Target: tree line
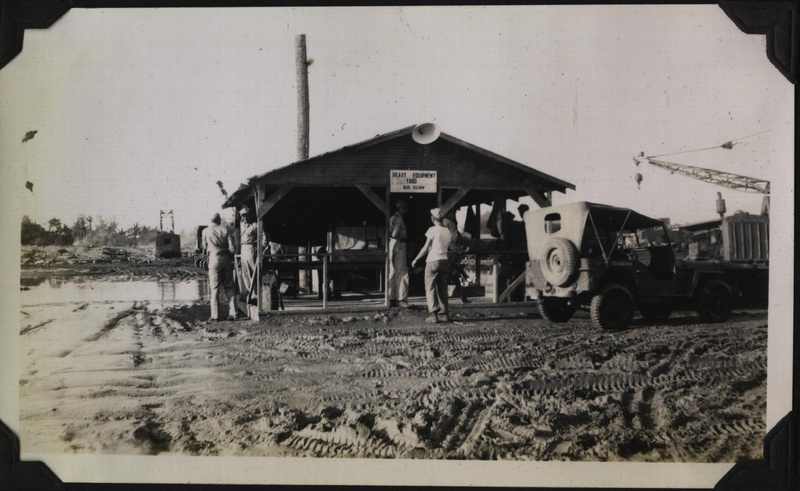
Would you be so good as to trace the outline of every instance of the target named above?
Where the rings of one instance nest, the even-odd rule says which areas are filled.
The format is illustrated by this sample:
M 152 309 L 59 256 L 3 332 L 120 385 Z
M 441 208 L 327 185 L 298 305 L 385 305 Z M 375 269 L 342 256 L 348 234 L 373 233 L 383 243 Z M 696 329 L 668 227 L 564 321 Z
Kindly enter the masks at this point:
M 94 217 L 81 215 L 71 227 L 62 223 L 59 218 L 52 218 L 43 226 L 33 221 L 26 215 L 22 217 L 21 230 L 21 245 L 85 245 L 123 247 L 136 247 L 142 245 L 149 245 L 153 243 L 158 232 L 157 228 L 135 223 L 127 229 L 121 228 L 114 219 L 107 219 L 101 216 Z

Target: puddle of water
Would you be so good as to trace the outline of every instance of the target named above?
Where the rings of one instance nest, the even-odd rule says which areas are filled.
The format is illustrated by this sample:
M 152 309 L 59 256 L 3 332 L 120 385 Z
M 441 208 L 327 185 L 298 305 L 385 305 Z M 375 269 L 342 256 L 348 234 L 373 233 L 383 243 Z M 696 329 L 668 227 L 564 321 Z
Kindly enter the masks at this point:
M 23 279 L 20 285 L 24 288 L 20 293 L 22 305 L 38 305 L 54 303 L 68 303 L 122 301 L 185 302 L 201 300 L 208 297 L 207 279 L 179 281 L 125 279 L 121 280 L 74 277 L 67 278 L 52 277 L 36 279 Z

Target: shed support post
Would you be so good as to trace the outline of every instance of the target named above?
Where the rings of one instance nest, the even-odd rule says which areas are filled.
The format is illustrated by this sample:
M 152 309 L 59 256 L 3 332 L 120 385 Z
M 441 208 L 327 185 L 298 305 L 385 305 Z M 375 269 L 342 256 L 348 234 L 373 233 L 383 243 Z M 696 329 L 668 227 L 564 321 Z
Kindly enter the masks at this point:
M 445 202 L 441 204 L 440 208 L 443 214 L 445 215 L 451 211 L 465 195 L 469 192 L 469 188 L 461 187 Z M 441 194 L 440 196 L 440 202 L 441 200 Z
M 500 283 L 500 266 L 498 256 L 497 254 L 493 254 L 493 283 L 492 302 L 495 304 L 499 303 L 500 291 L 499 293 Z
M 384 245 L 386 253 L 385 265 L 383 278 L 384 290 L 384 306 L 388 308 L 390 306 L 389 293 L 389 285 L 388 285 L 390 269 L 390 252 L 389 248 L 390 236 L 390 193 L 390 186 L 387 186 L 386 191 L 386 198 L 385 205 L 386 203 L 385 220 L 385 240 Z
M 257 217 L 259 220 L 281 199 L 294 187 L 289 184 L 284 184 L 267 199 L 265 199 L 265 184 L 260 182 L 256 189 L 262 191 L 256 191 L 261 193 L 261 196 L 256 199 L 260 202 L 257 206 Z
M 547 192 L 541 193 L 537 190 L 531 187 L 528 187 L 523 189 L 541 208 L 548 207 L 552 205 L 551 192 Z
M 368 186 L 361 184 L 356 184 L 355 186 L 385 215 L 389 216 L 388 200 L 385 202 Z
M 518 276 L 498 298 L 498 302 L 503 302 L 510 298 L 511 293 L 524 281 L 526 273 L 524 272 Z
M 328 293 L 328 253 L 326 252 L 322 258 L 322 286 L 321 290 L 322 296 L 322 308 L 325 309 L 327 308 Z
M 323 257 L 324 258 L 323 267 L 323 283 L 321 288 L 323 297 L 323 308 L 327 308 L 328 292 L 328 269 L 332 260 L 335 249 L 335 244 L 333 240 L 334 237 L 333 230 L 329 229 L 326 236 L 326 253 Z
M 254 279 L 256 290 L 257 307 L 255 310 L 256 315 L 254 320 L 259 321 L 263 306 L 262 291 L 262 266 L 264 258 L 263 250 L 264 246 L 262 240 L 263 230 L 262 215 L 257 215 L 257 244 L 256 273 Z M 255 189 L 255 205 L 257 210 L 260 210 L 265 192 L 265 183 L 259 183 Z M 248 314 L 251 310 L 249 304 L 249 299 L 250 295 L 248 293 Z M 251 284 L 251 289 L 255 286 Z
M 476 251 L 475 256 L 475 277 L 476 285 L 481 286 L 481 270 L 480 255 Z M 480 225 L 481 209 L 481 205 L 479 202 L 476 206 L 476 214 L 478 218 L 479 223 L 478 232 L 480 235 Z M 480 236 L 476 237 L 473 237 L 473 240 L 479 240 Z

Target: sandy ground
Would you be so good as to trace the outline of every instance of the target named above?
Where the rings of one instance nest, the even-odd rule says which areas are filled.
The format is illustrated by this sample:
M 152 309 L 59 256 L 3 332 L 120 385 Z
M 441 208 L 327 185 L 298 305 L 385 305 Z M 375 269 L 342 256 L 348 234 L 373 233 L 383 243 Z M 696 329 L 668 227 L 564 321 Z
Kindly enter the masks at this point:
M 239 321 L 208 323 L 209 306 L 199 303 L 100 302 L 43 304 L 22 307 L 21 322 L 20 436 L 25 452 L 401 458 L 620 461 L 729 462 L 761 458 L 765 427 L 767 310 L 736 310 L 729 323 L 701 324 L 694 314 L 680 312 L 658 326 L 637 321 L 628 331 L 613 332 L 595 330 L 584 312 L 565 325 L 548 325 L 530 308 L 458 307 L 451 324 L 427 325 L 421 308 L 309 315 L 281 313 L 261 322 Z M 202 274 L 178 262 L 168 273 L 178 279 Z M 159 269 L 144 263 L 132 274 L 159 277 Z M 33 265 L 22 276 L 40 274 Z

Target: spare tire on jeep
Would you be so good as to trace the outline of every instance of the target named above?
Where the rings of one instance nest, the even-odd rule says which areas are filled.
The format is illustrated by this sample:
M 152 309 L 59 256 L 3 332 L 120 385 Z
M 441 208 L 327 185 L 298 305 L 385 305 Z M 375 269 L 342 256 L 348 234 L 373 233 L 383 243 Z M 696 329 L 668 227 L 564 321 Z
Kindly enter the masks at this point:
M 576 247 L 570 240 L 560 237 L 551 237 L 545 245 L 544 252 L 540 265 L 543 276 L 551 284 L 559 287 L 567 285 L 573 281 L 579 268 L 579 255 Z

